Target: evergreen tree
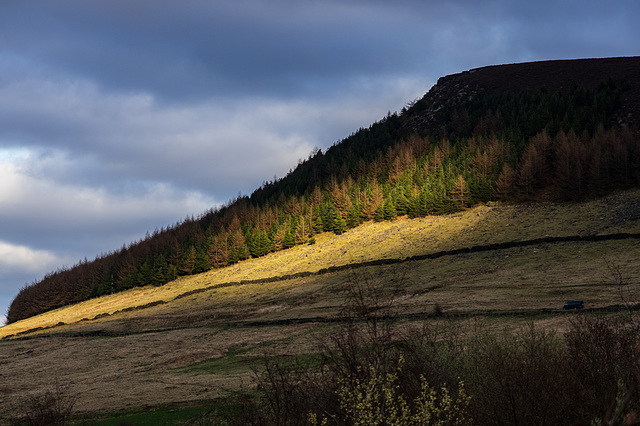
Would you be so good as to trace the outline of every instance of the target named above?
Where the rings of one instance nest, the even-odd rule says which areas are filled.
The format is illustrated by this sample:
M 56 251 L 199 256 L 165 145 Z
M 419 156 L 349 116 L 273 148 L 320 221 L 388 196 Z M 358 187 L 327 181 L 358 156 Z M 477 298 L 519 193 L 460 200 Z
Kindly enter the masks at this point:
M 388 199 L 385 203 L 384 205 L 383 212 L 383 216 L 385 220 L 392 220 L 396 219 L 397 215 L 397 213 L 394 205 L 392 200 Z
M 182 275 L 189 275 L 193 274 L 193 270 L 196 262 L 196 250 L 194 246 L 191 246 L 188 251 L 187 254 L 182 263 L 181 271 Z
M 452 190 L 452 197 L 455 204 L 458 209 L 462 209 L 466 206 L 468 199 L 468 190 L 466 182 L 461 173 L 456 180 Z
M 194 274 L 198 274 L 207 271 L 211 269 L 211 265 L 210 265 L 208 256 L 207 251 L 203 244 L 199 244 L 196 249 L 196 255 L 194 265 L 192 272 Z
M 153 273 L 151 265 L 149 259 L 140 264 L 137 271 L 135 280 L 137 286 L 143 286 L 148 285 L 152 283 L 152 277 Z
M 352 205 L 348 212 L 346 224 L 348 228 L 352 228 L 356 227 L 362 223 L 361 216 L 361 209 L 359 204 L 352 204 Z
M 210 239 L 208 252 L 209 260 L 209 264 L 214 268 L 220 268 L 226 266 L 228 262 L 229 258 L 229 252 L 227 240 L 224 236 L 215 236 Z M 237 251 L 236 254 L 237 257 Z
M 315 233 L 323 232 L 325 228 L 325 224 L 323 222 L 323 206 L 321 205 L 316 205 L 313 209 L 313 215 L 312 213 L 313 223 L 313 229 Z
M 513 188 L 514 182 L 514 172 L 512 168 L 505 162 L 503 166 L 502 170 L 496 181 L 495 186 L 495 192 L 497 199 L 502 200 L 507 200 L 511 198 L 514 192 Z
M 550 93 L 544 89 L 509 92 L 480 92 L 469 101 L 443 113 L 449 120 L 443 129 L 450 136 L 435 143 L 414 134 L 403 140 L 400 131 L 407 123 L 404 117 L 389 114 L 385 119 L 331 147 L 325 155 L 318 151 L 283 179 L 266 183 L 249 198 L 240 196 L 221 209 L 209 211 L 197 220 L 191 217 L 169 228 L 146 235 L 142 241 L 90 262 L 86 260 L 71 268 L 58 271 L 20 292 L 8 315 L 11 321 L 91 297 L 149 284 L 160 285 L 179 275 L 197 273 L 249 258 L 309 241 L 315 232 L 331 231 L 338 234 L 367 220 L 391 220 L 398 215 L 408 214 L 412 217 L 447 213 L 476 202 L 496 199 L 531 198 L 553 193 L 565 199 L 589 195 L 601 195 L 612 189 L 640 185 L 640 141 L 630 129 L 611 130 L 620 107 L 625 84 L 610 81 L 602 83 L 595 92 L 575 85 L 569 91 Z M 552 144 L 549 134 L 557 136 Z
M 232 265 L 238 263 L 240 260 L 239 250 L 234 247 L 233 247 L 229 249 L 228 259 L 228 263 Z M 247 246 L 242 246 L 245 247 Z
M 282 245 L 284 249 L 292 248 L 295 244 L 295 239 L 290 229 L 287 229 L 287 230 L 282 241 Z
M 380 222 L 384 220 L 385 219 L 384 212 L 384 205 L 382 204 L 380 204 L 375 211 L 374 216 L 373 218 L 375 222 Z
M 237 255 L 239 260 L 245 260 L 249 259 L 251 254 L 249 249 L 247 245 L 243 243 L 237 251 Z
M 334 224 L 333 231 L 336 235 L 340 235 L 346 231 L 348 229 L 346 220 L 341 216 L 339 212 L 336 211 L 336 216 L 334 220 Z
M 404 215 L 408 213 L 409 205 L 409 201 L 405 193 L 404 188 L 397 188 L 393 192 L 392 202 L 394 207 L 396 211 L 396 214 L 400 216 Z
M 253 237 L 253 246 L 250 252 L 252 256 L 256 257 L 260 257 L 265 255 L 269 253 L 271 249 L 272 242 L 265 231 L 260 229 L 256 231 L 255 235 Z
M 179 266 L 182 255 L 182 249 L 178 243 L 174 242 L 167 257 L 168 272 L 168 276 L 173 279 L 177 279 L 176 278 L 178 274 Z
M 157 286 L 161 286 L 169 281 L 168 276 L 168 269 L 166 260 L 163 255 L 159 255 L 155 260 L 153 270 L 151 277 L 150 284 Z

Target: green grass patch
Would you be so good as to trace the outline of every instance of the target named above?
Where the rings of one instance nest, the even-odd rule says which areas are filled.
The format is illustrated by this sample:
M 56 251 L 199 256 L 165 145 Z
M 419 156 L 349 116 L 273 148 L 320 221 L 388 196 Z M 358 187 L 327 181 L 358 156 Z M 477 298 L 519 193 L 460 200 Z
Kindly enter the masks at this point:
M 253 348 L 249 347 L 237 347 L 235 348 L 230 348 L 224 356 L 195 363 L 188 366 L 175 369 L 176 372 L 187 373 L 227 374 L 235 373 L 239 371 L 245 371 L 258 360 L 258 356 L 245 356 Z
M 138 426 L 166 426 L 183 425 L 192 420 L 202 416 L 211 409 L 207 407 L 188 407 L 184 408 L 159 408 L 146 411 L 139 411 L 126 413 L 112 414 L 99 417 L 80 417 L 72 420 L 70 425 L 77 425 L 112 426 L 133 425 Z

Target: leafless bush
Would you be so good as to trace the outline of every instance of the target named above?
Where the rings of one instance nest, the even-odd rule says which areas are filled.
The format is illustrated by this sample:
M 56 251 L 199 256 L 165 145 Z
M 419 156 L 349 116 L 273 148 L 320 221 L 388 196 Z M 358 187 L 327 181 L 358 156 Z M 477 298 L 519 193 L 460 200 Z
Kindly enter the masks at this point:
M 399 340 L 397 325 L 399 318 L 395 301 L 400 294 L 401 284 L 404 278 L 400 268 L 390 268 L 381 276 L 375 276 L 371 273 L 354 273 L 343 287 L 345 302 L 338 316 L 343 320 L 342 325 L 325 336 L 318 343 L 323 359 L 323 365 L 337 377 L 345 378 L 350 377 L 354 378 L 367 373 L 372 366 L 378 374 L 384 368 L 395 369 L 394 363 L 397 358 L 397 344 Z
M 355 416 L 373 415 L 382 425 L 392 413 L 398 424 L 422 424 L 414 417 L 417 401 L 422 401 L 424 407 L 438 408 L 447 392 L 464 387 L 464 394 L 460 393 L 461 411 L 442 424 L 468 423 L 501 425 L 522 424 L 548 425 L 567 424 L 634 424 L 638 422 L 640 410 L 640 339 L 628 321 L 615 322 L 578 315 L 573 318 L 570 331 L 563 336 L 530 325 L 517 333 L 488 331 L 480 325 L 474 329 L 455 320 L 429 319 L 420 326 L 411 327 L 401 322 L 398 307 L 401 272 L 389 270 L 387 275 L 354 274 L 344 286 L 345 301 L 339 316 L 342 321 L 318 341 L 318 354 L 299 357 L 266 355 L 255 373 L 260 397 L 243 402 L 245 408 L 234 424 L 293 425 L 314 423 L 332 425 L 353 424 Z M 435 395 L 428 405 L 426 395 Z M 432 389 L 443 389 L 442 393 L 434 394 Z M 360 400 L 357 410 L 351 403 Z M 431 390 L 425 394 L 425 383 Z
M 338 389 L 348 381 L 369 380 L 368 375 L 374 368 L 375 374 L 383 374 L 396 368 L 398 350 L 395 345 L 398 335 L 394 327 L 398 317 L 394 302 L 397 297 L 401 274 L 397 268 L 390 268 L 382 277 L 364 273 L 352 274 L 342 288 L 346 300 L 337 316 L 342 323 L 318 340 L 318 356 L 298 357 L 277 356 L 266 352 L 261 363 L 254 371 L 259 397 L 251 401 L 243 401 L 246 413 L 251 413 L 252 419 L 238 418 L 233 424 L 289 425 L 307 424 L 310 412 L 335 424 L 341 424 L 341 413 Z
M 324 405 L 323 399 L 327 396 L 326 386 L 318 372 L 314 360 L 283 356 L 278 356 L 266 353 L 263 357 L 262 363 L 259 369 L 254 370 L 258 390 L 261 396 L 262 406 L 254 406 L 252 415 L 259 425 L 294 425 L 305 424 L 309 412 L 317 410 L 319 405 Z
M 628 320 L 640 340 L 640 325 L 636 319 L 636 316 L 629 301 L 630 293 L 629 287 L 630 287 L 629 283 L 623 272 L 621 265 L 609 259 L 605 258 L 604 260 L 609 277 L 605 276 L 604 278 L 613 284 L 626 311 L 628 316 Z
M 28 405 L 25 409 L 25 413 L 23 421 L 30 425 L 39 426 L 62 426 L 68 424 L 68 420 L 76 401 L 76 398 L 67 394 L 67 389 L 56 382 L 54 390 L 48 391 L 42 395 L 34 396 L 30 398 Z
M 640 366 L 638 356 L 640 345 L 637 335 L 624 321 L 614 322 L 584 317 L 578 317 L 572 321 L 572 329 L 566 336 L 569 367 L 576 381 L 576 399 L 579 403 L 579 418 L 599 424 L 625 424 L 625 419 L 637 418 L 640 411 Z
M 428 383 L 436 385 L 444 385 L 454 388 L 460 381 L 459 368 L 466 345 L 467 335 L 459 322 L 445 321 L 435 321 L 429 320 L 413 327 L 406 327 L 402 330 L 399 348 L 405 363 L 400 375 L 399 383 L 406 395 L 416 395 L 420 393 L 421 378 L 425 379 Z
M 472 398 L 470 410 L 476 422 L 483 424 L 509 425 L 517 424 L 553 425 L 570 423 L 571 415 L 570 411 L 571 385 L 567 380 L 568 371 L 562 344 L 553 333 L 537 329 L 531 325 L 524 330 L 515 334 L 506 332 L 502 334 L 477 330 L 474 335 L 464 356 L 464 362 L 459 371 L 465 379 L 465 383 Z

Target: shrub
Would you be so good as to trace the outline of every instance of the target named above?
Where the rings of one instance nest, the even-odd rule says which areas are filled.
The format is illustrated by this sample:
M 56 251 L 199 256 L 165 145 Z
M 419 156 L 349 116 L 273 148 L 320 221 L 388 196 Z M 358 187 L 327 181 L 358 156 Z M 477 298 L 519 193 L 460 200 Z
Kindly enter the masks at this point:
M 425 425 L 464 425 L 470 423 L 466 411 L 470 398 L 465 394 L 463 382 L 459 382 L 457 394 L 453 399 L 446 386 L 442 386 L 439 392 L 432 388 L 423 377 L 420 378 L 421 390 L 419 394 L 412 402 L 408 402 L 406 396 L 400 390 L 397 373 L 387 373 L 382 377 L 373 366 L 369 366 L 369 379 L 364 381 L 356 377 L 349 380 L 339 380 L 340 386 L 337 391 L 343 416 L 340 423 L 357 426 L 394 425 L 400 426 Z M 310 413 L 310 424 L 319 425 L 316 413 Z M 400 358 L 398 374 L 402 368 L 403 362 Z M 320 424 L 327 424 L 328 420 L 325 416 Z
M 562 342 L 551 332 L 539 330 L 531 325 L 525 330 L 515 334 L 508 333 L 500 334 L 477 331 L 464 354 L 461 375 L 464 379 L 473 398 L 470 412 L 478 424 L 496 424 L 500 425 L 523 424 L 549 425 L 566 424 L 573 416 L 571 373 L 568 367 Z
M 640 343 L 634 330 L 623 323 L 614 323 L 592 318 L 579 317 L 572 321 L 572 327 L 566 336 L 569 367 L 575 379 L 575 394 L 581 410 L 577 413 L 580 419 L 586 422 L 593 421 L 604 424 L 625 424 L 625 418 L 637 417 L 640 412 L 640 367 L 637 352 Z
M 66 394 L 66 390 L 56 382 L 54 391 L 47 391 L 44 395 L 34 396 L 30 398 L 28 407 L 26 407 L 23 421 L 30 425 L 37 426 L 62 426 L 68 424 L 68 419 L 76 402 L 76 398 Z
M 570 330 L 563 336 L 531 325 L 516 333 L 488 331 L 481 326 L 473 328 L 456 320 L 428 319 L 421 328 L 402 323 L 397 304 L 402 273 L 392 267 L 384 277 L 355 273 L 344 287 L 346 297 L 340 316 L 340 325 L 331 328 L 318 344 L 318 356 L 308 363 L 309 357 L 265 356 L 262 367 L 255 370 L 259 397 L 245 402 L 247 415 L 237 419 L 234 424 L 287 425 L 370 425 L 485 424 L 500 425 L 523 424 L 547 425 L 568 424 L 636 424 L 640 414 L 640 365 L 637 354 L 640 343 L 639 337 L 629 322 L 616 322 L 579 315 L 572 321 Z

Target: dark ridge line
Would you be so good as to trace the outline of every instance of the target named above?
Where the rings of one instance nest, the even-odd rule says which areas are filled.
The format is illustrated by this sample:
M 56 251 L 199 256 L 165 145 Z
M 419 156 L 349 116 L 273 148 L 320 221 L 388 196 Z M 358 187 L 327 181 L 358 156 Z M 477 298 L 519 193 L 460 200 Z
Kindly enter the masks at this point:
M 532 317 L 550 314 L 573 315 L 583 313 L 608 312 L 620 312 L 629 309 L 635 311 L 640 310 L 640 303 L 628 308 L 626 306 L 618 304 L 604 307 L 592 308 L 587 308 L 577 311 L 568 311 L 560 309 L 548 308 L 504 311 L 496 310 L 472 311 L 467 312 L 453 311 L 438 313 L 432 313 L 422 312 L 407 314 L 389 315 L 371 316 L 366 318 L 348 317 L 310 317 L 255 321 L 240 321 L 228 323 L 229 326 L 271 326 L 301 324 L 317 322 L 322 323 L 363 322 L 371 319 L 382 320 L 416 320 L 434 318 L 467 318 L 480 316 L 495 317 Z
M 632 239 L 640 239 L 640 233 L 618 233 L 614 234 L 592 235 L 582 236 L 578 235 L 561 237 L 546 237 L 528 240 L 478 245 L 451 250 L 446 250 L 427 254 L 401 258 L 382 259 L 324 268 L 314 272 L 302 272 L 252 280 L 245 280 L 223 283 L 189 291 L 176 296 L 173 300 L 177 300 L 182 298 L 220 288 L 251 284 L 261 284 L 328 274 L 353 269 L 357 269 L 372 266 L 380 266 L 432 259 L 443 257 L 521 247 L 543 244 L 550 244 L 566 242 L 593 242 Z
M 52 326 L 50 327 L 40 327 L 10 335 L 4 336 L 1 340 L 9 339 L 16 340 L 30 340 L 44 338 L 73 338 L 96 337 L 118 337 L 134 335 L 140 335 L 165 332 L 192 328 L 196 328 L 195 326 L 191 327 L 168 327 L 155 329 L 122 331 L 108 331 L 103 329 L 90 331 L 85 331 L 63 332 L 51 334 L 52 333 L 47 333 L 32 335 L 27 334 L 37 331 L 47 330 L 56 327 Z
M 168 302 L 161 300 L 156 301 L 145 304 L 118 310 L 110 314 L 106 313 L 99 314 L 90 319 L 88 318 L 83 318 L 68 325 L 81 323 L 85 321 L 90 321 L 112 316 L 116 314 L 141 310 L 151 307 L 168 303 Z M 61 326 L 67 325 L 67 323 L 61 322 L 54 325 L 42 327 L 37 327 L 12 334 L 4 336 L 0 340 L 8 339 L 12 338 L 25 339 L 40 337 L 51 337 L 48 334 L 37 336 L 19 337 L 38 331 L 43 331 L 52 329 Z M 66 334 L 62 333 L 63 337 L 83 337 L 83 332 L 78 332 Z M 100 331 L 93 335 L 88 337 L 101 336 Z M 135 334 L 132 332 L 122 334 L 113 334 L 116 335 L 122 335 Z M 167 331 L 171 329 L 163 329 L 161 330 L 153 330 L 156 331 Z M 109 333 L 104 335 L 110 335 Z
M 419 312 L 408 314 L 369 316 L 364 318 L 347 316 L 333 317 L 309 317 L 254 321 L 249 320 L 224 323 L 225 326 L 236 327 L 261 327 L 316 323 L 337 323 L 364 322 L 372 319 L 379 320 L 417 320 L 435 318 L 443 319 L 468 318 L 481 316 L 492 317 L 534 317 L 542 315 L 578 315 L 582 313 L 609 312 L 620 312 L 628 310 L 640 311 L 640 303 L 629 307 L 619 304 L 595 308 L 587 308 L 575 311 L 548 308 L 504 311 L 496 310 L 471 311 L 467 312 L 453 311 L 438 313 Z M 3 337 L 2 340 L 12 338 L 16 340 L 29 340 L 54 337 L 69 338 L 100 337 L 116 337 L 147 334 L 162 332 L 198 328 L 202 326 L 185 326 L 133 331 L 109 331 L 105 330 L 83 331 L 53 334 L 24 335 L 34 331 L 45 330 L 56 326 L 38 328 Z

